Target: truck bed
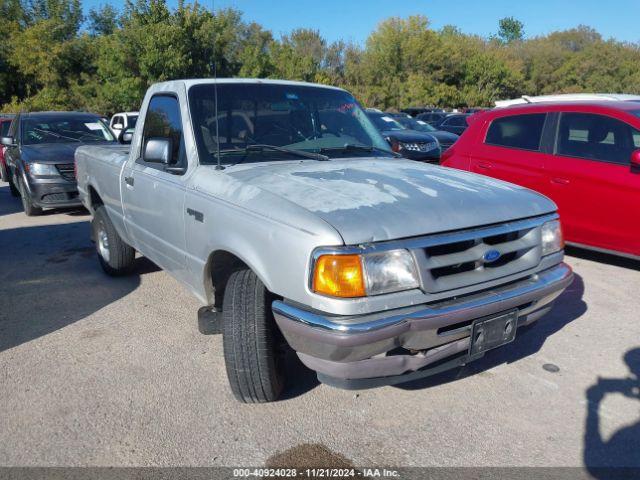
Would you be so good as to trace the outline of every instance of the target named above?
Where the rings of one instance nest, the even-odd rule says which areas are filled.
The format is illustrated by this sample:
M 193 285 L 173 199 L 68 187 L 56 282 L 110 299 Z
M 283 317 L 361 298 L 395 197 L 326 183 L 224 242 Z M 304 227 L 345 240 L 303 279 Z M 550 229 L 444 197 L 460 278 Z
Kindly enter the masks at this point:
M 121 145 L 117 144 L 105 146 L 83 146 L 76 149 L 75 157 L 79 194 L 84 206 L 89 208 L 91 196 L 88 186 L 91 185 L 107 208 L 117 228 L 121 231 L 122 227 L 123 211 L 121 198 L 120 179 L 122 169 L 129 156 L 130 145 Z

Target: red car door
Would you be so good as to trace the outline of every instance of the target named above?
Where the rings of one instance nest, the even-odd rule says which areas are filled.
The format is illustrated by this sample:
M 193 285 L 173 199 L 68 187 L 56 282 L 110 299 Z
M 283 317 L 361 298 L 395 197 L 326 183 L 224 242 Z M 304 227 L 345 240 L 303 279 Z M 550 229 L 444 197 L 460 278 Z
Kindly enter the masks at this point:
M 564 112 L 560 115 L 555 148 L 556 155 L 545 158 L 546 181 L 549 189 L 549 196 L 558 204 L 566 240 L 574 243 L 636 255 L 640 255 L 640 174 L 633 173 L 630 168 L 630 157 L 633 150 L 640 147 L 640 132 L 624 121 L 609 116 L 582 112 Z
M 546 117 L 545 113 L 506 115 L 495 118 L 483 127 L 484 131 L 480 133 L 480 138 L 471 152 L 470 171 L 511 182 L 544 193 L 546 187 L 543 168 L 544 160 L 547 155 L 541 145 L 542 136 Z

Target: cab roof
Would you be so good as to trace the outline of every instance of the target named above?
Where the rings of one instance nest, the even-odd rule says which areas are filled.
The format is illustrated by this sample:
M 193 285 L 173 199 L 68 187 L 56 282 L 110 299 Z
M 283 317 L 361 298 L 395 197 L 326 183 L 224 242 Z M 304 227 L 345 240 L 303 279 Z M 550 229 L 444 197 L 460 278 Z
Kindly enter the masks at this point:
M 158 83 L 151 86 L 151 90 L 156 91 L 161 91 L 166 89 L 170 90 L 182 85 L 188 89 L 194 85 L 211 84 L 263 84 L 282 85 L 301 86 L 322 88 L 345 91 L 338 87 L 327 85 L 307 82 L 271 79 L 245 78 L 220 78 L 216 79 L 210 78 L 202 78 L 200 79 L 181 79 Z

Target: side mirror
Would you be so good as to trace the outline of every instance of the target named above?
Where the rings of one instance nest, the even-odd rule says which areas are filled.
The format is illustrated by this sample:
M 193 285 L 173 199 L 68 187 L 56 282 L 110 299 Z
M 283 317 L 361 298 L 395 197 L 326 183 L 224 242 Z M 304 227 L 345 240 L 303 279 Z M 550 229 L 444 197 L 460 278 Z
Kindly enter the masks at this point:
M 118 141 L 122 144 L 129 144 L 132 142 L 134 131 L 134 129 L 129 129 L 127 130 L 121 130 L 118 134 Z
M 149 139 L 145 142 L 143 156 L 144 162 L 157 163 L 168 165 L 170 162 L 172 151 L 172 143 L 171 139 L 154 137 Z
M 640 174 L 640 149 L 638 150 L 634 150 L 631 155 L 630 164 L 630 169 L 632 173 L 636 173 Z
M 1 140 L 2 145 L 7 146 L 13 146 L 15 145 L 14 140 L 14 138 L 9 136 L 5 136 L 7 137 L 2 137 Z

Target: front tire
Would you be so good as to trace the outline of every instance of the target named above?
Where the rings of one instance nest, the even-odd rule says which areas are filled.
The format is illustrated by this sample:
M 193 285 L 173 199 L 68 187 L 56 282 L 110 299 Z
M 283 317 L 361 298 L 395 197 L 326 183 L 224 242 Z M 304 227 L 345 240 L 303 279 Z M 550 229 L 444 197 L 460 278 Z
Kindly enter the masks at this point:
M 236 271 L 230 276 L 225 290 L 223 302 L 223 338 L 224 354 L 228 379 L 234 396 L 240 401 L 246 403 L 262 403 L 275 401 L 282 391 L 285 383 L 284 340 L 275 322 L 271 309 L 271 295 L 255 274 L 250 269 Z
M 130 246 L 124 242 L 116 230 L 109 217 L 104 206 L 101 205 L 96 208 L 92 223 L 93 237 L 95 241 L 99 261 L 103 269 L 108 275 L 115 276 L 121 276 L 131 271 L 135 260 L 135 250 Z
M 27 189 L 22 180 L 19 180 L 20 190 L 20 195 L 24 211 L 27 216 L 37 216 L 41 215 L 43 211 L 42 208 L 36 206 L 33 202 Z
M 14 197 L 18 198 L 20 195 L 20 193 L 13 180 L 11 171 L 10 171 L 8 167 L 7 168 L 7 174 L 8 176 L 7 181 L 9 185 L 11 195 Z

